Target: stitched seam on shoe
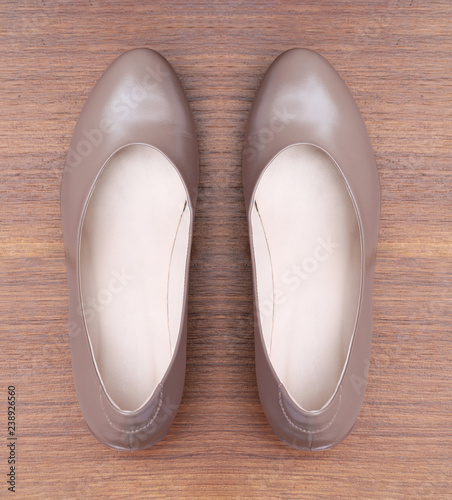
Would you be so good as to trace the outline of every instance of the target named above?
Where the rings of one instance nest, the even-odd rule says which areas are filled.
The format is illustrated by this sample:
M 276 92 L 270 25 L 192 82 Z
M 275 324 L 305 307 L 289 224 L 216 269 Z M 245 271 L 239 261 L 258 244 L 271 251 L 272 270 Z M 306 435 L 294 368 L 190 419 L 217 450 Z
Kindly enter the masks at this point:
M 270 340 L 268 350 L 269 357 L 271 355 L 272 348 L 274 327 L 275 309 L 275 284 L 273 262 L 268 239 L 263 220 L 258 208 L 256 200 L 254 203 L 262 228 L 268 252 L 269 256 L 271 272 L 272 280 L 272 322 L 270 334 Z M 257 284 L 257 265 L 256 268 L 256 290 L 258 289 Z M 258 302 L 259 305 L 259 294 L 257 290 Z M 253 247 L 253 251 L 255 255 L 255 252 Z M 263 327 L 262 332 L 263 334 Z M 265 345 L 265 339 L 264 342 Z
M 174 253 L 175 244 L 177 239 L 178 234 L 185 211 L 185 210 L 188 205 L 187 201 L 185 201 L 184 207 L 181 214 L 179 218 L 178 224 L 174 239 L 172 243 L 172 246 L 170 258 L 170 265 L 168 270 L 167 279 L 167 294 L 166 292 L 167 298 L 167 321 L 169 341 L 170 354 L 172 355 L 172 351 L 173 351 L 171 339 L 170 322 L 170 318 L 169 295 L 169 287 L 170 281 L 171 265 Z M 184 281 L 184 288 L 185 286 L 185 279 Z
M 163 390 L 161 390 L 159 398 L 159 402 L 154 414 L 150 421 L 141 427 L 137 429 L 130 431 L 125 430 L 121 429 L 114 424 L 110 419 L 107 414 L 104 407 L 102 399 L 102 393 L 100 393 L 100 400 L 102 408 L 103 408 L 105 417 L 108 422 L 113 428 L 119 432 L 126 434 L 135 434 L 142 431 L 148 427 L 154 422 L 161 407 L 163 402 Z
M 296 425 L 290 418 L 287 413 L 283 405 L 282 397 L 282 393 L 279 388 L 279 401 L 280 407 L 286 419 L 291 426 L 300 431 L 309 434 L 316 434 L 324 431 L 328 429 L 333 423 L 336 418 L 338 411 L 334 415 L 328 424 L 322 428 L 317 430 L 311 431 L 308 430 Z M 339 394 L 339 398 L 338 409 L 341 403 L 342 395 L 343 394 Z

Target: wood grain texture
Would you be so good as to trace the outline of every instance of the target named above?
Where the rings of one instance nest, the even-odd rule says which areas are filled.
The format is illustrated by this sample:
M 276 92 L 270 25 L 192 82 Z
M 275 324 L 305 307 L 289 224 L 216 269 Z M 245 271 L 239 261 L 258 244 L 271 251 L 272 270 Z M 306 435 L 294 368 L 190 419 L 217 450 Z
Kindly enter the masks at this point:
M 18 396 L 18 498 L 403 498 L 446 498 L 452 494 L 451 384 L 452 192 L 451 148 L 452 116 L 452 3 L 414 0 L 362 1 L 191 1 L 23 0 L 15 2 L 0 1 L 1 74 L 0 79 L 0 281 L 1 413 L 0 496 L 6 496 L 6 386 L 15 384 Z M 88 432 L 78 407 L 72 378 L 67 327 L 67 296 L 59 207 L 59 190 L 64 159 L 78 114 L 92 86 L 113 59 L 126 50 L 143 45 L 158 50 L 173 64 L 188 94 L 198 130 L 200 157 L 200 190 L 194 237 L 189 303 L 188 364 L 184 396 L 179 413 L 167 437 L 152 449 L 134 453 L 118 453 L 99 444 Z M 374 147 L 382 183 L 382 208 L 375 291 L 374 338 L 367 395 L 355 429 L 346 441 L 329 451 L 313 453 L 296 451 L 282 444 L 272 433 L 259 403 L 254 368 L 252 294 L 250 260 L 241 179 L 241 152 L 247 115 L 262 74 L 279 53 L 296 45 L 317 50 L 333 64 L 349 86 L 363 114 Z

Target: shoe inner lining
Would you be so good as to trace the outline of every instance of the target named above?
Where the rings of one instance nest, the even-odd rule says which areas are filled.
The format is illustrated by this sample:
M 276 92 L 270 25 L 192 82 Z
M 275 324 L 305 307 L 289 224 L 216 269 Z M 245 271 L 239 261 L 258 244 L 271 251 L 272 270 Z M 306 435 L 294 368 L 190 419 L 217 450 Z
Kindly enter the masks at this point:
M 285 150 L 272 161 L 263 174 L 256 190 L 251 216 L 252 243 L 255 258 L 258 306 L 265 346 L 270 360 L 279 378 L 297 404 L 306 411 L 322 410 L 334 394 L 344 369 L 352 338 L 359 304 L 361 272 L 361 252 L 359 226 L 354 206 L 344 180 L 338 168 L 322 150 L 311 145 L 296 145 Z
M 108 395 L 120 409 L 133 411 L 145 404 L 160 382 L 170 363 L 181 327 L 191 216 L 183 183 L 173 165 L 158 151 L 146 145 L 131 145 L 122 149 L 112 157 L 99 176 L 88 205 L 82 229 L 80 263 L 81 292 L 85 322 L 99 373 Z

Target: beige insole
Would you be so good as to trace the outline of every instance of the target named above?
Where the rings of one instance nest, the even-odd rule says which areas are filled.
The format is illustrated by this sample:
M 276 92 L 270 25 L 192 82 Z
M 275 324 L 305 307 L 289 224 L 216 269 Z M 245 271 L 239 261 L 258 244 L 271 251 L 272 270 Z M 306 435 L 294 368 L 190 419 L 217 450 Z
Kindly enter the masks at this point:
M 191 216 L 183 183 L 173 165 L 158 151 L 146 145 L 130 145 L 117 152 L 105 167 L 96 184 L 87 208 L 82 230 L 80 263 L 82 300 L 86 324 L 98 370 L 108 395 L 120 409 L 132 411 L 141 407 L 149 398 L 160 382 L 168 367 L 177 342 L 181 324 Z
M 251 217 L 253 247 L 256 265 L 259 312 L 265 345 L 274 369 L 282 382 L 298 405 L 308 411 L 316 411 L 325 406 L 334 394 L 345 365 L 355 325 L 360 294 L 361 254 L 359 228 L 356 213 L 345 183 L 337 167 L 323 151 L 311 145 L 296 145 L 285 150 L 273 160 L 264 173 L 257 187 Z

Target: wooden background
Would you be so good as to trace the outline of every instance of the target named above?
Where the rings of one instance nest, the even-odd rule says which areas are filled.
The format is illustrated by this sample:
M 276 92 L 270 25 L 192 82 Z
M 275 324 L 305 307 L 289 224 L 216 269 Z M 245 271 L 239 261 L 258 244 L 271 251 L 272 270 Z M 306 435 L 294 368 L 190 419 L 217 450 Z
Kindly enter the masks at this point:
M 6 388 L 14 383 L 18 396 L 18 498 L 361 498 L 452 498 L 451 380 L 452 190 L 451 162 L 452 102 L 452 3 L 414 0 L 364 1 L 204 1 L 0 0 L 0 282 L 1 412 L 0 496 L 6 496 Z M 67 296 L 59 207 L 59 192 L 63 163 L 76 120 L 89 91 L 111 61 L 125 50 L 141 46 L 157 49 L 174 65 L 188 94 L 198 130 L 200 157 L 200 192 L 194 240 L 189 303 L 188 364 L 184 399 L 168 436 L 152 449 L 134 453 L 115 452 L 98 443 L 87 431 L 78 406 L 72 378 L 67 326 Z M 282 444 L 273 434 L 262 411 L 257 394 L 254 361 L 251 271 L 241 180 L 241 152 L 247 115 L 261 75 L 280 52 L 296 45 L 317 50 L 333 64 L 350 87 L 367 122 L 381 177 L 383 203 L 375 289 L 374 338 L 368 389 L 360 417 L 350 438 L 332 450 L 314 453 L 296 451 Z

